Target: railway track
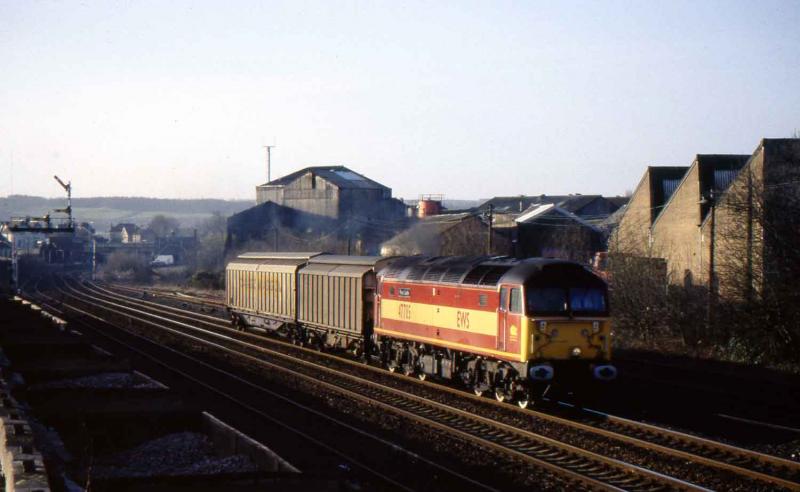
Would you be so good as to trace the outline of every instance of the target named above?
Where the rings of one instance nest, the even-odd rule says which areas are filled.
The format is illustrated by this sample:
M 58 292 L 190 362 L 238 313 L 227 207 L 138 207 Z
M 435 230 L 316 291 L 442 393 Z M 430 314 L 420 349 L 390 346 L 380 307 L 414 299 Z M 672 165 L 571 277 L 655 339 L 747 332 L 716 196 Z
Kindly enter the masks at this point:
M 482 403 L 489 405 L 502 406 L 504 410 L 534 417 L 567 427 L 591 433 L 707 466 L 719 469 L 788 489 L 800 489 L 800 464 L 783 458 L 761 453 L 755 451 L 649 424 L 607 414 L 596 412 L 589 418 L 577 421 L 542 411 L 517 409 L 491 400 L 481 399 Z M 228 328 L 225 323 L 220 324 L 220 319 L 156 303 L 148 303 L 156 309 L 163 308 L 189 319 L 196 319 L 202 322 L 211 322 L 213 326 Z M 435 385 L 439 390 L 457 394 L 464 398 L 471 399 L 478 398 L 447 386 Z M 323 357 L 336 357 L 331 355 L 309 350 L 313 354 Z M 99 291 L 113 295 L 112 291 L 98 287 Z M 339 359 L 350 365 L 355 363 L 347 359 Z M 268 338 L 273 343 L 285 343 Z M 427 382 L 417 382 L 422 385 L 431 385 Z
M 508 459 L 551 472 L 572 483 L 580 484 L 584 488 L 608 490 L 705 490 L 690 483 L 539 435 L 394 388 L 366 380 L 361 376 L 350 374 L 291 356 L 248 342 L 179 321 L 135 307 L 128 306 L 93 294 L 83 293 L 78 289 L 68 285 L 68 294 L 108 309 L 122 310 L 128 317 L 151 326 L 158 326 L 173 333 L 260 365 L 271 370 L 285 372 L 308 383 L 343 395 L 349 398 L 408 419 L 417 425 L 452 435 L 504 456 Z
M 362 461 L 343 450 L 274 417 L 251 403 L 235 396 L 230 386 L 230 382 L 249 388 L 250 392 L 262 393 L 272 398 L 286 402 L 300 412 L 310 413 L 310 417 L 324 423 L 326 430 L 335 425 L 349 435 L 362 437 L 388 449 L 393 455 L 406 454 L 409 460 L 437 474 L 450 476 L 452 480 L 445 482 L 452 486 L 454 481 L 462 490 L 476 490 L 497 491 L 497 488 L 467 476 L 459 471 L 427 459 L 373 433 L 354 427 L 350 424 L 260 385 L 255 384 L 229 371 L 225 370 L 184 352 L 168 348 L 146 337 L 123 331 L 134 343 L 109 333 L 105 329 L 93 330 L 95 333 L 165 368 L 223 398 L 262 419 L 285 430 L 311 445 L 320 447 L 340 458 L 339 463 L 348 463 L 364 472 L 376 482 L 384 485 L 379 489 L 398 490 L 414 491 L 418 489 Z M 82 329 L 91 327 L 87 320 L 107 324 L 107 320 L 76 304 L 81 304 L 77 296 L 63 292 L 60 300 L 41 292 L 37 285 L 33 291 L 36 302 L 51 314 L 56 313 L 60 316 L 79 315 Z M 229 381 L 227 386 L 214 386 L 202 378 L 182 370 L 166 360 L 173 356 L 189 361 L 207 372 L 211 371 Z M 143 344 L 152 347 L 158 347 L 162 354 L 154 356 L 149 350 L 141 348 Z M 169 357 L 163 356 L 164 351 Z
M 572 420 L 536 410 L 523 410 L 480 398 L 481 404 L 499 406 L 506 412 L 530 416 L 573 430 L 584 432 L 683 460 L 693 464 L 711 467 L 750 480 L 788 489 L 799 489 L 800 465 L 790 461 L 686 434 L 608 415 L 586 422 Z M 521 441 L 521 449 L 531 452 L 537 450 L 544 456 L 551 456 L 556 462 L 569 462 L 576 469 L 608 475 L 607 470 L 585 460 L 594 458 L 574 449 L 565 449 L 556 442 L 499 422 L 482 420 L 473 414 L 470 425 L 487 434 L 497 434 L 497 442 L 486 438 L 481 444 L 494 449 L 516 450 L 505 442 Z M 88 285 L 95 296 L 105 296 L 105 301 L 137 306 L 136 312 L 145 308 L 158 317 L 181 319 L 180 323 L 198 323 L 211 329 L 232 331 L 229 326 L 218 318 L 147 301 L 133 299 L 95 285 Z M 443 409 L 423 409 L 419 405 L 430 404 L 430 400 L 406 393 L 401 396 L 408 406 L 404 407 L 397 401 L 391 401 L 391 396 L 384 393 L 383 397 L 393 409 L 410 412 L 406 416 L 413 418 L 412 414 L 431 414 L 429 421 L 460 431 L 458 422 L 467 416 L 445 418 L 434 413 Z M 306 349 L 302 349 L 273 339 L 267 339 L 271 344 L 284 345 L 294 351 L 305 351 L 314 357 L 336 359 L 337 363 L 355 366 L 363 374 L 363 370 L 378 371 L 385 376 L 387 372 L 345 359 Z M 650 477 L 653 483 L 629 481 L 630 476 L 618 477 L 619 484 L 615 484 L 613 479 L 605 483 L 623 488 L 651 487 L 661 479 Z M 392 374 L 403 381 L 411 381 L 423 386 L 434 386 L 437 391 L 450 392 L 468 400 L 477 398 L 449 387 L 422 382 Z M 234 333 L 249 340 L 264 341 L 263 337 Z M 689 486 L 685 482 L 671 484 L 667 487 L 679 488 Z M 386 391 L 385 387 L 370 386 L 369 391 Z M 362 389 L 361 395 L 376 400 L 374 395 Z M 335 371 L 326 377 L 341 378 L 341 371 Z M 345 379 L 334 383 L 344 389 L 348 384 Z M 442 424 L 449 419 L 456 424 Z M 617 466 L 624 468 L 625 464 L 618 461 Z M 451 407 L 448 411 L 451 416 L 455 409 Z M 504 428 L 498 431 L 495 426 L 499 425 Z M 359 384 L 363 385 L 363 375 Z M 558 453 L 553 447 L 561 449 Z

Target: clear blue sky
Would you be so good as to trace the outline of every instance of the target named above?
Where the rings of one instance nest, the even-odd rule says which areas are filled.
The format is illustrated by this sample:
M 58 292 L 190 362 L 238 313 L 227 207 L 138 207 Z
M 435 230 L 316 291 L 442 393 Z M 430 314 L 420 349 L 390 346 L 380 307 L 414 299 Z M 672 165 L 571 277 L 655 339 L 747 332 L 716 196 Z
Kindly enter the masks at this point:
M 800 126 L 800 2 L 467 2 L 248 2 L 230 1 L 39 2 L 0 0 L 0 193 L 61 195 L 52 175 L 73 179 L 76 196 L 113 195 L 188 197 L 254 198 L 254 186 L 265 180 L 263 144 L 275 142 L 273 177 L 310 165 L 344 164 L 393 188 L 395 196 L 410 198 L 422 193 L 444 193 L 451 198 L 476 198 L 496 195 L 578 193 L 620 194 L 635 187 L 646 165 L 688 165 L 696 153 L 751 153 L 761 137 L 788 137 Z

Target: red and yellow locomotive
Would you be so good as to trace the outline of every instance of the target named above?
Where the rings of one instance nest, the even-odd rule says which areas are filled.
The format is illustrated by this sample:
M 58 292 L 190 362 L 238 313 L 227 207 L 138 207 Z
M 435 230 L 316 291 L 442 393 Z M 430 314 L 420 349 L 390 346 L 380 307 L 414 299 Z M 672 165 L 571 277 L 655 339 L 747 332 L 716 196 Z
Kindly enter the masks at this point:
M 390 370 L 401 370 L 408 374 L 415 373 L 423 379 L 429 375 L 460 380 L 479 394 L 492 390 L 499 401 L 515 399 L 522 407 L 556 378 L 576 382 L 581 379 L 612 380 L 618 371 L 611 364 L 611 330 L 607 306 L 607 290 L 605 282 L 577 263 L 547 259 L 511 260 L 507 259 L 427 258 L 412 257 L 399 260 L 380 271 L 375 334 L 383 361 Z

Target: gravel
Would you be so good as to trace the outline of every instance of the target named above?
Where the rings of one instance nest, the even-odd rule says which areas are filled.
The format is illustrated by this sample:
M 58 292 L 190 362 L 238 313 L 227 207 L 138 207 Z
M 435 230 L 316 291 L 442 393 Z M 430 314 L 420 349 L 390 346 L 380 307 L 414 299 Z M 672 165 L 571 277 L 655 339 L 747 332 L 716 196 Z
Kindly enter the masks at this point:
M 145 378 L 139 377 L 131 373 L 103 373 L 81 377 L 53 381 L 29 386 L 31 390 L 58 389 L 79 389 L 84 388 L 107 389 L 158 389 L 163 387 L 158 384 Z
M 173 475 L 210 475 L 228 473 L 257 472 L 257 468 L 248 457 L 241 455 L 215 456 L 213 444 L 206 435 L 192 432 L 183 432 L 166 435 L 144 443 L 134 448 L 118 453 L 96 463 L 92 471 L 93 475 L 102 478 L 135 477 Z

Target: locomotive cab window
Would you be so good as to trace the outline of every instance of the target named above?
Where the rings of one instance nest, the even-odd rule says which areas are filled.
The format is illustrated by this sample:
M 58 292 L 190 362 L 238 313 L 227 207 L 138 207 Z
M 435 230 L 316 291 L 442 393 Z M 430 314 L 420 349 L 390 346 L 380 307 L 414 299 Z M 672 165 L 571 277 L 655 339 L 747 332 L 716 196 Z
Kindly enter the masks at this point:
M 390 287 L 389 290 L 389 295 L 394 296 L 395 294 L 395 289 L 394 287 Z
M 487 306 L 488 302 L 488 298 L 486 294 L 481 294 L 480 293 L 478 302 L 479 306 L 483 307 Z
M 567 312 L 567 305 L 566 290 L 559 287 L 539 287 L 533 288 L 529 287 L 527 290 L 527 311 L 531 314 L 561 314 Z
M 510 292 L 509 312 L 514 313 L 521 313 L 522 311 L 521 293 L 519 288 L 512 288 Z
M 408 288 L 399 288 L 398 291 L 400 297 L 410 297 L 410 289 Z
M 569 291 L 569 302 L 571 310 L 574 314 L 593 314 L 606 312 L 605 293 L 604 289 L 594 288 L 571 288 Z

